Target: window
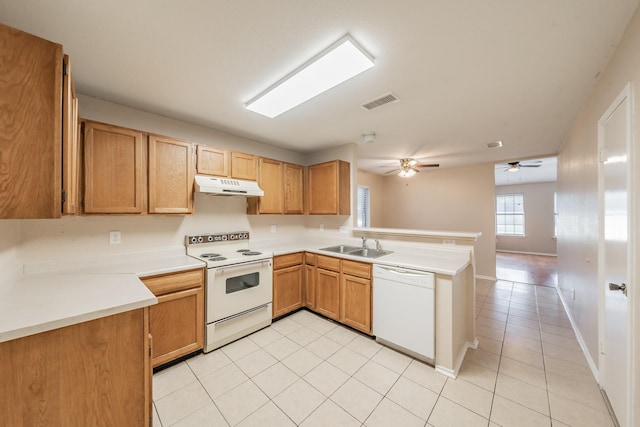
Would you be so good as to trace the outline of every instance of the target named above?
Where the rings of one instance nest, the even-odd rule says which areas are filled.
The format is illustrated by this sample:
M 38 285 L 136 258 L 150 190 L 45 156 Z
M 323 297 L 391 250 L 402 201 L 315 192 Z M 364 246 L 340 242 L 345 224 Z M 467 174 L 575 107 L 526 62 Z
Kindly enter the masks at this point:
M 370 227 L 370 204 L 369 187 L 363 186 L 357 186 L 357 227 Z
M 525 236 L 524 199 L 524 194 L 505 194 L 503 195 L 496 195 L 496 235 L 502 235 Z

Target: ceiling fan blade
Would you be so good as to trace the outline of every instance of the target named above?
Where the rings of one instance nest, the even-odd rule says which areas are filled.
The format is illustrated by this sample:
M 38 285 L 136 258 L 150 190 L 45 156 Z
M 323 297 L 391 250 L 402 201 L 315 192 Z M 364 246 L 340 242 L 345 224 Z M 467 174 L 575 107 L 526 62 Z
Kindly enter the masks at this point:
M 418 164 L 413 167 L 420 168 L 438 167 L 439 167 L 439 164 L 435 164 L 436 163 L 432 164 Z
M 387 172 L 384 173 L 387 174 L 395 173 L 401 170 L 402 169 L 398 168 Z
M 519 167 L 531 167 L 536 168 L 542 166 L 538 164 L 536 165 L 520 164 Z

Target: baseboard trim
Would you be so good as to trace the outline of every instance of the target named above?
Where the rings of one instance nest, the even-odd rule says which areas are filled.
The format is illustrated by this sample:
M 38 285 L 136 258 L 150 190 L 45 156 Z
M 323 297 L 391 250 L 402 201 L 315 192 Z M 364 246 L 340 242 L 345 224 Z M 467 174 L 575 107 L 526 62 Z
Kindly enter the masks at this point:
M 599 377 L 599 371 L 598 366 L 593 359 L 579 330 L 576 324 L 565 300 L 559 288 L 557 288 L 557 292 L 559 296 L 576 337 L 577 340 L 581 348 L 590 369 L 597 383 L 600 384 Z
M 544 256 L 557 257 L 557 254 L 542 253 L 536 252 L 517 251 L 511 250 L 500 250 L 496 249 L 496 252 L 507 253 L 511 253 L 529 255 L 535 255 Z
M 468 349 L 477 349 L 479 344 L 477 337 L 476 337 L 473 342 L 466 341 L 464 348 L 460 353 L 456 361 L 453 369 L 446 368 L 441 365 L 436 364 L 435 367 L 436 372 L 438 372 L 453 379 L 456 379 L 462 366 L 465 357 Z
M 478 279 L 493 281 L 497 281 L 498 280 L 497 277 L 488 276 L 482 275 L 476 275 L 475 278 Z

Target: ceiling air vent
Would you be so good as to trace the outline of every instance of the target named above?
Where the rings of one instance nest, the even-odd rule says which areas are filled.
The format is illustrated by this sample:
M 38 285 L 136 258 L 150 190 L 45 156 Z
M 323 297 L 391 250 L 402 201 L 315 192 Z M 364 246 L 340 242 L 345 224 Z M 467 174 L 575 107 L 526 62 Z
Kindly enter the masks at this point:
M 386 104 L 399 101 L 400 100 L 398 96 L 390 92 L 375 99 L 361 105 L 367 110 L 371 110 Z

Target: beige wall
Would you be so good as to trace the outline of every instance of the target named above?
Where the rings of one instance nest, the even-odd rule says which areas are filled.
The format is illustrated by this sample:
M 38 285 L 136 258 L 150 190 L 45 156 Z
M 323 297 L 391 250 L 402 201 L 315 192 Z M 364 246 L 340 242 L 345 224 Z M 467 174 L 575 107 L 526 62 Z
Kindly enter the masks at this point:
M 382 189 L 383 199 L 381 227 L 396 228 L 452 231 L 481 232 L 482 236 L 476 245 L 477 275 L 495 278 L 495 261 L 494 188 L 494 164 L 481 164 L 455 168 L 425 171 L 407 179 L 396 176 L 384 177 Z
M 365 186 L 369 188 L 370 206 L 370 227 L 383 227 L 383 221 L 384 191 L 384 182 L 386 177 L 361 170 L 358 170 L 358 186 Z
M 556 182 L 538 183 L 511 185 L 496 186 L 495 194 L 506 194 L 519 193 L 524 195 L 525 223 L 525 236 L 496 236 L 496 250 L 552 255 L 556 255 L 557 250 L 554 235 L 554 213 L 553 198 L 556 187 Z
M 637 84 L 640 79 L 640 15 L 637 11 L 607 68 L 602 74 L 596 88 L 575 122 L 558 157 L 558 192 L 559 222 L 558 245 L 559 289 L 568 305 L 568 309 L 587 348 L 589 357 L 598 365 L 598 231 L 599 227 L 597 165 L 598 160 L 597 143 L 597 122 L 629 81 L 635 81 L 634 97 L 635 109 L 633 118 L 635 154 L 633 160 L 637 169 L 640 164 L 640 154 L 638 150 L 638 130 L 640 126 L 640 89 Z M 636 320 L 640 312 L 640 297 L 630 298 L 630 303 L 634 305 Z M 640 337 L 636 334 L 634 353 L 636 362 L 640 353 Z M 640 369 L 636 369 L 634 380 L 636 390 L 640 390 Z M 640 235 L 636 229 L 632 244 L 637 250 L 640 241 Z M 640 418 L 640 409 L 636 393 L 636 423 Z M 636 196 L 634 206 L 637 218 L 640 207 Z M 637 175 L 634 179 L 636 195 L 640 187 Z M 630 279 L 631 283 L 638 283 L 637 271 Z M 576 291 L 575 301 L 571 297 L 572 288 Z M 633 266 L 640 265 L 637 255 Z

